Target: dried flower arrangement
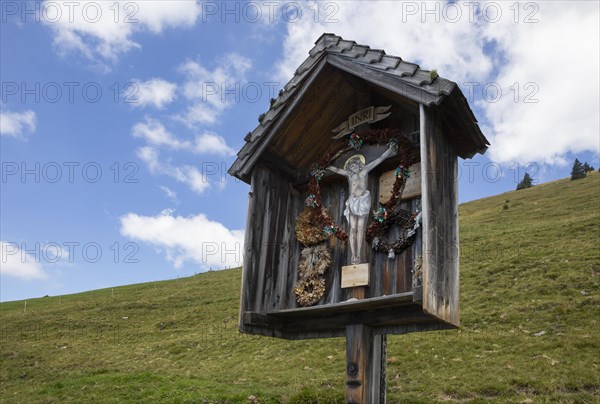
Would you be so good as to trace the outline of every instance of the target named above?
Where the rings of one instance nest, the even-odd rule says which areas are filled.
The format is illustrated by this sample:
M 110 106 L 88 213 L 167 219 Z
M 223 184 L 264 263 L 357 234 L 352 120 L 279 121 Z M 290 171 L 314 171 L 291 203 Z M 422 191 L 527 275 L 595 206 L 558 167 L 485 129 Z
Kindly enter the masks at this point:
M 331 262 L 331 255 L 329 250 L 325 244 L 321 244 L 315 246 L 305 247 L 302 251 L 298 270 L 300 279 L 297 283 L 294 288 L 298 304 L 302 306 L 310 306 L 319 302 L 325 294 L 325 281 L 324 274 L 329 267 Z

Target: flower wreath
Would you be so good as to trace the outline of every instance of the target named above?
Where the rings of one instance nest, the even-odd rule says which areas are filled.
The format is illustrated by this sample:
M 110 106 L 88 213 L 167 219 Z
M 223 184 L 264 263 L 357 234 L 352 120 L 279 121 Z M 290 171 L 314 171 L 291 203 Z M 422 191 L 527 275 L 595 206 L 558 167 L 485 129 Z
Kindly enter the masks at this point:
M 304 307 L 313 305 L 319 302 L 325 293 L 325 277 L 312 277 L 307 279 L 302 279 L 298 281 L 294 288 L 294 292 L 296 295 L 296 299 L 299 305 Z
M 402 248 L 408 242 L 400 240 L 391 244 L 386 241 L 385 236 L 391 224 L 398 224 L 402 226 L 414 226 L 415 214 L 412 221 L 406 219 L 407 212 L 403 210 L 397 210 L 406 181 L 410 174 L 409 167 L 416 161 L 410 143 L 400 130 L 387 128 L 388 129 L 367 129 L 359 134 L 353 133 L 347 137 L 347 144 L 343 144 L 330 151 L 318 162 L 312 165 L 310 171 L 310 178 L 308 186 L 308 195 L 305 201 L 306 208 L 314 211 L 312 224 L 322 229 L 324 234 L 330 237 L 334 236 L 341 241 L 348 240 L 348 234 L 336 225 L 323 206 L 320 191 L 320 181 L 326 171 L 326 167 L 330 166 L 332 162 L 352 149 L 358 150 L 365 144 L 396 144 L 401 160 L 396 170 L 396 178 L 394 183 L 391 197 L 374 215 L 375 221 L 367 228 L 367 242 L 377 238 L 378 243 L 372 247 L 377 251 L 388 251 L 391 246 L 397 254 L 412 243 L 412 237 L 409 244 Z
M 407 180 L 410 176 L 410 170 L 405 166 L 401 164 L 397 167 L 395 174 L 397 176 L 393 187 L 391 199 L 372 214 L 374 221 L 367 229 L 366 240 L 372 243 L 373 250 L 380 252 L 387 252 L 390 259 L 394 258 L 395 254 L 399 254 L 412 245 L 416 234 L 416 230 L 420 225 L 420 221 L 421 217 L 419 209 L 412 213 L 406 210 L 401 209 L 397 209 Z M 398 225 L 402 230 L 401 234 L 398 240 L 390 243 L 387 239 L 387 234 L 392 224 Z

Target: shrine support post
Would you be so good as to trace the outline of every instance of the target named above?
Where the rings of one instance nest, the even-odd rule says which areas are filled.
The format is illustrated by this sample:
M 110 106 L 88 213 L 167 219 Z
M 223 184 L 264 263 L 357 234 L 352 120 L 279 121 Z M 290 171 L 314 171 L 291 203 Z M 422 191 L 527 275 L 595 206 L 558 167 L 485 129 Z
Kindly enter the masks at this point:
M 385 335 L 375 335 L 373 328 L 363 324 L 355 324 L 346 326 L 346 373 L 345 402 L 355 404 L 386 403 L 386 344 L 387 340 Z M 353 298 L 362 299 L 365 295 L 365 287 L 356 287 L 350 289 Z

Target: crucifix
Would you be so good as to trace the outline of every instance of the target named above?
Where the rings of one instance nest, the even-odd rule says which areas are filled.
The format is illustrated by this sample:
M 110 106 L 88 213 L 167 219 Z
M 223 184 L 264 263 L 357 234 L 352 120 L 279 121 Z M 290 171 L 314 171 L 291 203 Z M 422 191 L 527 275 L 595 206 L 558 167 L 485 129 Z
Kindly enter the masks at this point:
M 387 150 L 379 157 L 367 164 L 364 156 L 360 154 L 352 155 L 345 163 L 343 169 L 332 166 L 327 167 L 328 170 L 341 175 L 348 179 L 349 189 L 349 197 L 345 204 L 344 214 L 349 224 L 349 239 L 351 254 L 351 265 L 359 264 L 363 262 L 365 258 L 361 256 L 362 247 L 365 240 L 365 234 L 366 225 L 371 208 L 371 195 L 368 189 L 368 174 L 383 161 L 391 155 L 395 154 L 397 149 L 396 144 L 391 144 Z

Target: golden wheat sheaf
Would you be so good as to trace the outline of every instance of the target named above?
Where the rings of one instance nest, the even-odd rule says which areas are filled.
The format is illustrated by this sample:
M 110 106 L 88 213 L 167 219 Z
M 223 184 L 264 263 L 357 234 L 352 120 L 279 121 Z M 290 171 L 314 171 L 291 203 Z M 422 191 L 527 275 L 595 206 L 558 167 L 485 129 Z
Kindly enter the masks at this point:
M 302 306 L 310 306 L 319 302 L 324 295 L 326 290 L 324 275 L 331 263 L 331 254 L 325 243 L 317 246 L 305 247 L 301 252 L 301 256 L 299 264 L 299 280 L 295 286 L 294 291 L 298 304 Z

